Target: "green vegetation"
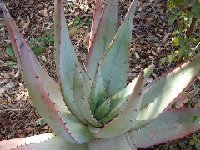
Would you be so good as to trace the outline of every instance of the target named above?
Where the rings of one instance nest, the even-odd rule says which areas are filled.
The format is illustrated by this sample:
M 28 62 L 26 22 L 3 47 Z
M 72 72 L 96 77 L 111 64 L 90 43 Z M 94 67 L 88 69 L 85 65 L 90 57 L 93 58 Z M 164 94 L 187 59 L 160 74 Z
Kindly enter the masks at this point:
M 199 50 L 200 44 L 200 0 L 168 0 L 168 11 L 167 13 L 171 14 L 168 20 L 168 24 L 174 26 L 175 30 L 171 35 L 172 39 L 172 43 L 176 50 L 172 52 L 172 54 L 162 59 L 162 63 L 167 63 L 176 62 L 181 60 L 185 60 L 189 58 L 190 58 Z

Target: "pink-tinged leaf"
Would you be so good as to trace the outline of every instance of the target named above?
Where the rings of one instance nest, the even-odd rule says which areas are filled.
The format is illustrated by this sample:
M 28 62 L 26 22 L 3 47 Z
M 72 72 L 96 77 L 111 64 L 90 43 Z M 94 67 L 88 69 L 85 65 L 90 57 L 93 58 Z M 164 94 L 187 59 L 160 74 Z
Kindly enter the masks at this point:
M 70 39 L 65 17 L 64 13 L 63 2 L 62 0 L 55 0 L 54 5 L 54 17 L 55 25 L 54 29 L 55 33 L 55 58 L 57 69 L 58 76 L 60 81 L 60 85 L 62 90 L 63 98 L 68 107 L 71 112 L 85 124 L 87 124 L 87 121 L 81 113 L 78 108 L 75 102 L 74 103 L 73 90 L 73 74 L 76 64 L 82 72 L 84 80 L 84 87 L 86 88 L 90 87 L 89 84 L 89 79 L 86 74 L 82 67 L 78 61 L 78 59 L 74 51 L 74 49 Z M 86 92 L 90 94 L 90 91 Z
M 128 133 L 132 140 L 135 144 L 137 148 L 144 148 L 162 143 L 166 143 L 183 137 L 200 130 L 200 109 L 190 109 L 185 108 L 181 109 L 170 109 L 163 113 L 157 118 L 154 119 L 151 123 L 140 129 L 136 130 L 134 130 Z M 194 120 L 194 117 L 198 117 L 198 120 Z
M 144 94 L 141 108 L 142 108 L 137 119 L 139 120 L 143 120 L 150 121 L 150 120 L 155 118 L 167 108 L 174 100 L 179 94 L 181 94 L 200 73 L 200 54 L 199 54 L 193 58 L 179 67 L 173 70 L 173 71 L 169 73 L 165 76 L 163 76 L 157 80 L 156 81 L 155 83 L 145 90 Z
M 132 91 L 130 95 L 128 95 L 126 99 L 127 99 L 126 105 L 122 112 L 120 112 L 120 114 L 110 122 L 104 126 L 101 130 L 97 132 L 94 136 L 100 138 L 112 138 L 121 134 L 125 133 L 131 129 L 136 120 L 137 116 L 139 112 L 142 101 L 143 90 L 144 82 L 144 73 L 142 72 L 138 77 L 136 83 L 136 84 Z
M 89 42 L 89 46 L 88 50 L 92 49 L 91 48 L 92 42 L 94 38 L 94 36 L 96 33 L 99 26 L 99 23 L 102 17 L 103 10 L 102 7 L 101 0 L 96 0 L 95 6 L 93 14 L 92 26 L 90 36 Z
M 8 150 L 14 148 L 18 148 L 16 147 L 22 146 L 27 144 L 36 143 L 40 143 L 53 138 L 55 137 L 55 135 L 51 133 L 47 133 L 43 134 L 37 135 L 31 137 L 23 138 L 19 138 L 8 140 L 6 140 L 0 141 L 0 149 L 3 150 Z
M 91 139 L 91 137 L 88 132 L 87 140 L 85 137 L 85 134 L 88 128 L 80 123 L 78 124 L 82 127 L 69 129 L 68 125 L 69 121 L 65 119 L 65 120 L 58 114 L 62 112 L 67 113 L 67 112 L 72 116 L 68 111 L 68 109 L 62 99 L 62 96 L 58 87 L 52 79 L 48 75 L 41 66 L 34 55 L 32 51 L 20 34 L 18 29 L 10 15 L 7 9 L 3 3 L 1 3 L 1 7 L 3 11 L 4 17 L 7 24 L 9 33 L 11 37 L 14 47 L 15 53 L 18 54 L 18 60 L 21 67 L 21 71 L 23 75 L 24 81 L 28 89 L 30 97 L 34 106 L 35 106 L 38 112 L 44 119 L 54 131 L 56 133 L 62 136 L 67 140 L 71 142 L 77 142 L 81 143 L 87 141 Z M 76 130 L 82 131 L 77 135 Z M 76 118 L 77 123 L 79 121 Z M 83 136 L 85 138 L 79 138 Z
M 107 48 L 112 40 L 117 31 L 118 25 L 118 0 L 107 0 L 102 15 L 99 13 L 101 13 L 99 9 L 98 11 L 98 15 L 93 17 L 96 17 L 94 21 L 95 21 L 92 32 L 90 41 L 88 59 L 87 66 L 87 70 L 90 78 L 93 80 L 95 75 L 96 69 L 100 60 L 104 53 Z M 97 0 L 97 4 L 99 3 Z
M 109 47 L 104 54 L 104 55 L 101 60 L 99 65 L 103 81 L 105 88 L 108 92 L 108 95 L 111 96 L 123 89 L 127 84 L 128 73 L 127 75 L 129 65 L 128 61 L 129 55 L 129 50 L 131 45 L 132 37 L 133 22 L 133 18 L 137 3 L 137 0 L 135 0 L 132 2 L 124 21 L 118 31 L 116 35 L 111 43 Z
M 36 135 L 31 137 L 23 138 L 12 139 L 10 140 L 0 141 L 0 149 L 3 150 L 11 150 L 9 149 L 16 150 L 29 150 L 33 149 L 42 150 L 46 149 L 51 150 L 56 150 L 54 149 L 63 150 L 87 150 L 87 146 L 85 145 L 81 145 L 69 143 L 67 142 L 63 139 L 62 138 L 51 133 L 44 133 L 46 134 Z

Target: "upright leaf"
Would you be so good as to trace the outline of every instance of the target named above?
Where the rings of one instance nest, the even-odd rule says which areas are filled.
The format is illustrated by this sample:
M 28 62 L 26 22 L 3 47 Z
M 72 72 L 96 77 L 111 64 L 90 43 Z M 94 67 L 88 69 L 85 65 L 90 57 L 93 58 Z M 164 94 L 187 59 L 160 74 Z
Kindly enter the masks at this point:
M 78 65 L 81 70 L 83 70 L 80 64 L 74 51 L 73 46 L 69 37 L 69 34 L 64 14 L 63 1 L 61 0 L 55 0 L 54 8 L 55 34 L 55 58 L 57 69 L 57 71 L 59 78 L 64 100 L 68 107 L 71 112 L 84 123 L 86 124 L 88 122 L 80 112 L 75 102 L 74 103 L 73 92 L 73 73 L 76 65 Z
M 137 0 L 134 0 L 131 5 L 128 11 L 128 13 L 125 19 L 114 38 L 109 47 L 104 54 L 103 58 L 101 59 L 100 66 L 101 73 L 103 81 L 105 87 L 108 92 L 109 96 L 111 96 L 118 92 L 122 89 L 127 85 L 127 79 L 128 75 L 127 75 L 129 64 L 128 66 L 129 51 L 131 44 L 132 35 L 133 21 L 133 16 L 136 8 Z
M 106 124 L 102 129 L 95 134 L 93 135 L 99 138 L 112 138 L 116 136 L 124 133 L 131 129 L 136 120 L 138 114 L 140 109 L 143 92 L 144 80 L 144 75 L 145 74 L 141 73 L 138 78 L 135 86 L 131 94 L 127 98 L 127 102 L 125 107 L 118 117 L 113 119 L 110 123 Z
M 81 112 L 88 122 L 89 123 L 97 127 L 101 127 L 102 126 L 101 123 L 100 123 L 94 118 L 90 109 L 90 106 L 87 99 L 89 99 L 89 95 L 85 96 L 87 95 L 84 93 L 89 91 L 84 91 L 83 79 L 82 74 L 77 66 L 76 65 L 74 72 L 73 89 L 74 100 L 78 107 L 80 112 Z
M 92 43 L 95 35 L 99 26 L 99 23 L 102 17 L 103 11 L 102 7 L 101 0 L 96 0 L 95 7 L 93 13 L 92 27 L 91 29 L 89 43 L 88 53 L 91 48 Z
M 118 25 L 118 0 L 107 0 L 103 11 L 103 14 L 98 14 L 97 18 L 95 20 L 95 25 L 94 23 L 92 34 L 94 34 L 90 40 L 91 43 L 89 47 L 89 52 L 88 56 L 87 69 L 89 76 L 93 81 L 95 73 L 99 62 L 105 51 L 109 45 L 117 31 Z M 99 3 L 99 0 L 96 0 L 97 4 Z M 101 17 L 101 19 L 98 18 Z

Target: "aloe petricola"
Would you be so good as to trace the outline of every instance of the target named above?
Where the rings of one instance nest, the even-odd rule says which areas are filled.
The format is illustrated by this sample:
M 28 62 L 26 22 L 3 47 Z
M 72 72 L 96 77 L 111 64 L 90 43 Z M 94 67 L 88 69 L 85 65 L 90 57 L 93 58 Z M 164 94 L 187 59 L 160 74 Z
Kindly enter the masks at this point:
M 72 43 L 70 40 L 67 26 L 64 14 L 63 0 L 54 0 L 54 29 L 55 61 L 57 68 L 58 79 L 59 83 L 55 83 L 41 66 L 28 45 L 23 38 L 3 2 L 0 3 L 8 30 L 23 78 L 28 90 L 33 104 L 46 123 L 52 128 L 53 132 L 20 139 L 15 139 L 0 141 L 0 149 L 26 149 L 91 150 L 133 150 L 139 148 L 143 148 L 177 139 L 197 131 L 200 129 L 200 123 L 198 119 L 194 120 L 194 116 L 200 116 L 200 110 L 191 108 L 172 109 L 168 107 L 188 86 L 200 73 L 200 54 L 195 57 L 168 73 L 155 80 L 153 84 L 148 86 L 144 86 L 146 80 L 153 70 L 153 66 L 148 67 L 139 73 L 138 77 L 128 84 L 127 81 L 129 64 L 128 66 L 129 51 L 131 44 L 132 38 L 133 18 L 137 3 L 137 0 L 133 0 L 126 16 L 120 27 L 118 28 L 118 0 L 107 0 L 103 10 L 101 0 L 96 0 L 89 43 L 87 64 L 86 69 L 83 68 L 74 51 Z

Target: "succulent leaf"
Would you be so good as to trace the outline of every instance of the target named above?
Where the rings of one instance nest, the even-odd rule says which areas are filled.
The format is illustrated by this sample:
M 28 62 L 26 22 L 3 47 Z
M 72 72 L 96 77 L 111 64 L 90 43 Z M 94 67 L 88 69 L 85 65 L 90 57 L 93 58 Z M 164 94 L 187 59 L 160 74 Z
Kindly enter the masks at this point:
M 91 96 L 92 97 L 91 108 L 94 114 L 95 109 L 101 105 L 105 102 L 108 96 L 106 91 L 104 87 L 101 75 L 100 69 L 98 69 L 95 76 L 95 80 L 93 82 L 93 86 Z
M 43 134 L 37 135 L 31 137 L 23 138 L 18 138 L 7 140 L 0 141 L 0 149 L 4 150 L 7 149 L 18 148 L 16 147 L 22 146 L 27 144 L 36 143 L 40 143 L 45 141 L 49 139 L 51 139 L 55 137 L 55 135 L 51 133 L 47 133 Z
M 181 93 L 185 90 L 185 89 L 193 80 L 200 72 L 200 64 L 199 66 L 200 60 L 200 55 L 197 55 L 196 57 L 186 63 L 175 69 L 166 76 L 167 77 L 164 76 L 157 80 L 157 82 L 150 87 L 146 89 L 144 93 L 143 100 L 140 113 L 139 112 L 138 120 L 150 120 L 155 118 L 167 108 L 170 103 L 172 103 L 175 98 Z
M 88 150 L 137 150 L 136 148 L 130 139 L 128 134 L 126 134 L 116 137 L 108 139 L 103 139 L 92 141 L 88 143 Z
M 108 92 L 108 95 L 111 96 L 118 92 L 122 89 L 127 85 L 127 81 L 128 73 L 127 75 L 129 64 L 128 66 L 129 51 L 131 44 L 132 35 L 133 23 L 133 16 L 136 8 L 137 0 L 134 0 L 131 5 L 128 12 L 127 16 L 126 16 L 124 21 L 118 31 L 114 38 L 109 47 L 104 54 L 100 62 L 100 68 L 103 81 L 105 87 Z
M 167 142 L 181 138 L 192 133 L 200 130 L 200 121 L 198 120 L 194 121 L 192 116 L 196 116 L 200 117 L 200 109 L 189 109 L 186 108 L 182 109 L 170 109 L 163 113 L 157 118 L 154 119 L 151 123 L 140 129 L 132 131 L 128 133 L 130 136 L 132 140 L 136 145 L 136 147 L 141 148 L 145 148 L 154 145 Z
M 73 46 L 69 37 L 69 34 L 64 14 L 63 1 L 61 0 L 55 0 L 54 9 L 55 33 L 55 59 L 57 67 L 58 77 L 59 75 L 60 85 L 62 90 L 63 98 L 69 109 L 72 113 L 84 123 L 86 124 L 87 122 L 86 118 L 81 114 L 75 102 L 74 103 L 73 92 L 73 73 L 76 65 L 78 65 L 81 71 L 84 72 L 82 68 L 74 51 Z M 84 78 L 87 78 L 86 74 Z M 88 81 L 89 83 L 89 79 L 87 79 Z
M 104 53 L 107 48 L 112 40 L 117 31 L 118 25 L 118 0 L 107 0 L 102 15 L 101 14 L 96 17 L 98 17 L 95 22 L 94 27 L 92 33 L 95 34 L 91 36 L 92 38 L 90 42 L 92 44 L 89 46 L 89 50 L 87 66 L 87 71 L 89 75 L 89 77 L 93 80 L 95 75 L 96 69 L 100 60 Z M 97 23 L 99 23 L 98 26 L 97 28 Z M 99 0 L 96 1 L 99 2 Z M 98 18 L 101 17 L 100 19 Z
M 51 150 L 59 149 L 60 150 L 87 150 L 87 146 L 86 145 L 74 144 L 66 142 L 65 140 L 58 136 L 53 135 L 55 134 L 49 133 L 44 133 L 46 134 L 37 135 L 30 137 L 24 138 L 20 138 L 8 140 L 2 141 L 0 143 L 0 149 L 5 150 L 3 149 L 22 150 L 28 150 L 33 149 L 42 150 L 46 149 Z
M 145 80 L 144 81 L 144 76 L 143 71 L 139 76 L 137 80 L 136 84 L 130 96 L 127 97 L 127 102 L 125 107 L 122 112 L 118 115 L 118 117 L 113 119 L 112 121 L 107 124 L 96 134 L 93 136 L 100 138 L 112 138 L 119 135 L 124 133 L 131 129 L 136 119 L 140 109 L 142 98 L 143 88 Z
M 130 83 L 129 83 L 127 87 L 123 89 L 119 92 L 114 95 L 111 99 L 110 110 L 109 114 L 102 119 L 101 118 L 101 122 L 105 123 L 110 121 L 120 113 L 124 108 L 127 102 L 127 97 L 131 95 L 133 91 L 133 90 L 135 87 L 138 80 L 138 77 L 136 78 Z M 147 77 L 146 73 L 145 75 L 144 73 L 144 77 Z
M 91 48 L 92 43 L 94 38 L 94 36 L 96 33 L 99 26 L 99 23 L 102 17 L 103 12 L 102 3 L 101 5 L 101 0 L 96 0 L 95 7 L 93 13 L 92 27 L 91 29 L 89 43 L 88 53 Z
M 92 138 L 90 136 L 87 140 L 87 135 L 84 141 L 79 141 L 73 138 L 71 135 L 75 135 L 78 137 L 83 135 L 80 129 L 78 135 L 77 135 L 70 130 L 66 124 L 65 120 L 60 116 L 60 113 L 69 113 L 68 109 L 63 101 L 62 96 L 57 85 L 48 75 L 41 66 L 37 60 L 29 46 L 25 43 L 25 41 L 20 34 L 18 29 L 15 24 L 13 20 L 10 16 L 7 9 L 3 3 L 1 4 L 4 14 L 5 20 L 9 27 L 9 32 L 11 36 L 12 41 L 15 46 L 15 53 L 18 53 L 19 58 L 18 61 L 20 59 L 19 63 L 21 64 L 21 70 L 23 75 L 24 81 L 28 89 L 30 97 L 34 106 L 36 107 L 39 114 L 43 117 L 44 121 L 48 123 L 51 128 L 58 134 L 62 136 L 67 140 L 71 142 L 77 142 L 82 143 Z M 82 126 L 83 131 L 85 137 L 85 130 L 87 130 L 88 131 L 86 126 Z M 73 128 L 73 130 L 78 130 L 75 128 Z
M 74 100 L 77 105 L 79 110 L 83 115 L 89 123 L 97 127 L 101 127 L 103 125 L 100 123 L 94 118 L 90 109 L 90 106 L 87 99 L 89 98 L 89 94 L 87 98 L 84 90 L 84 87 L 82 75 L 82 71 L 81 73 L 79 69 L 76 65 L 74 72 L 73 86 L 73 90 Z
M 111 99 L 107 99 L 106 101 L 95 110 L 95 116 L 98 120 L 101 119 L 109 113 L 110 109 L 110 107 Z

